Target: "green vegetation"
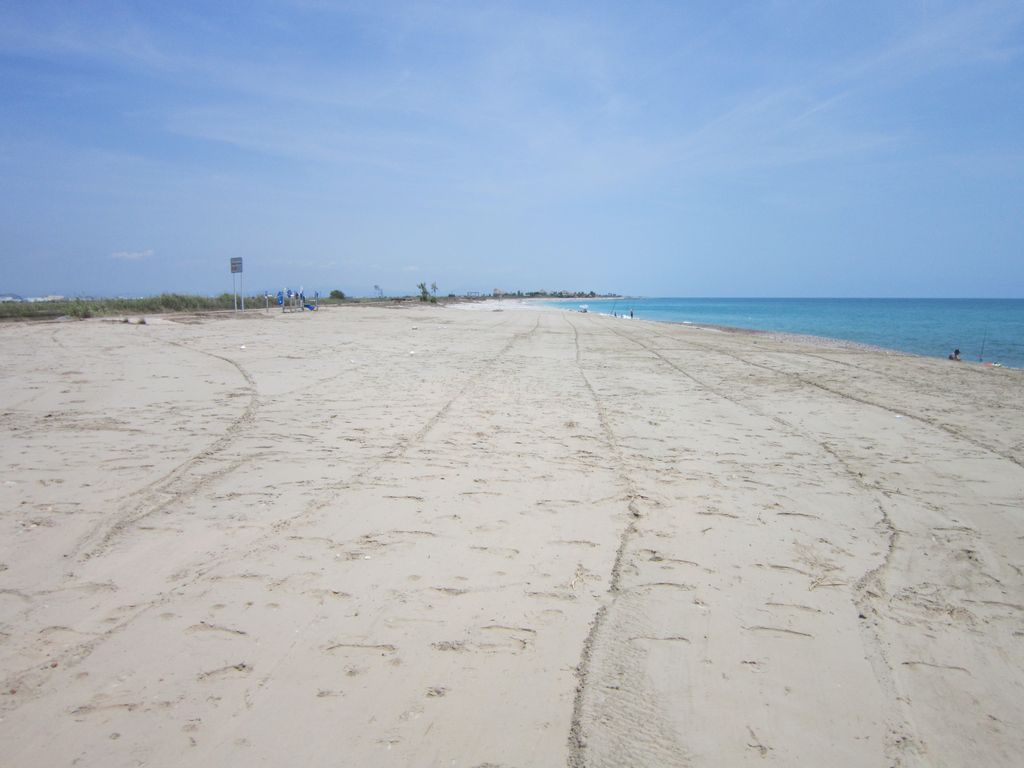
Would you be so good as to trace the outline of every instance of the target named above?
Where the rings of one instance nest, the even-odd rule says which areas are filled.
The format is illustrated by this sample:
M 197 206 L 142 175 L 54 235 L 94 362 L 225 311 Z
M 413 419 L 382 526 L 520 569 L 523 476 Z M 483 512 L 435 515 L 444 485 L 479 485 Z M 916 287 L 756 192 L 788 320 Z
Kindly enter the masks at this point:
M 417 284 L 417 288 L 419 291 L 419 300 L 422 302 L 429 302 L 435 304 L 437 303 L 437 290 L 438 290 L 436 282 L 432 282 L 429 289 L 424 281 Z
M 217 297 L 166 293 L 161 295 L 134 299 L 123 298 L 103 299 L 85 298 L 49 301 L 0 301 L 0 321 L 10 320 L 54 319 L 60 317 L 83 318 L 184 312 L 222 311 L 235 309 L 233 294 L 223 293 Z M 380 301 L 395 302 L 414 301 L 438 303 L 438 287 L 436 283 L 419 282 L 417 286 L 418 294 L 412 296 L 384 298 L 383 291 L 378 285 L 374 285 L 375 297 L 349 297 L 341 290 L 332 290 L 328 297 L 321 298 L 321 305 L 374 303 Z M 540 291 L 517 291 L 503 294 L 507 296 L 538 298 L 579 298 L 616 297 L 616 293 L 599 295 L 594 292 Z M 263 310 L 266 304 L 263 296 L 246 296 L 246 307 L 250 310 Z M 491 295 L 472 292 L 463 297 L 448 293 L 447 300 L 483 300 Z M 270 307 L 276 307 L 276 301 L 271 297 Z
M 136 299 L 117 298 L 113 299 L 75 299 L 55 301 L 21 302 L 0 302 L 0 319 L 44 319 L 65 316 L 82 319 L 86 318 L 128 314 L 154 314 L 170 312 L 229 310 L 234 309 L 234 297 L 228 292 L 216 297 L 176 294 L 166 294 Z M 247 297 L 247 303 L 254 309 L 264 306 L 263 297 Z

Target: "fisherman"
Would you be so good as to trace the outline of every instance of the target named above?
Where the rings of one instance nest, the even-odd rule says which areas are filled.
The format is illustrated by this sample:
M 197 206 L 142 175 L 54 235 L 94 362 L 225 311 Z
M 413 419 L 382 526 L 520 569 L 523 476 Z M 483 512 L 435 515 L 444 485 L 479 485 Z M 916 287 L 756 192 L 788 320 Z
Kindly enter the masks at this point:
M 961 354 L 959 349 L 957 347 L 948 357 L 949 360 L 961 361 Z

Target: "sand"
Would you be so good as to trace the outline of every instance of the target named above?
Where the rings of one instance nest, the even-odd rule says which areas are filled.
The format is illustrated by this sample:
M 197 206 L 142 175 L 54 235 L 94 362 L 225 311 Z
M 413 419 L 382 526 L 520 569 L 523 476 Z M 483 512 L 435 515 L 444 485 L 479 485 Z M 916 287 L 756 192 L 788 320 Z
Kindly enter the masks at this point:
M 99 321 L 2 325 L 0 508 L 0 762 L 5 766 L 733 766 L 1012 766 L 1024 760 L 1024 373 L 1010 370 L 698 328 L 490 304 L 481 309 L 352 307 L 304 314 L 152 318 L 144 325 Z

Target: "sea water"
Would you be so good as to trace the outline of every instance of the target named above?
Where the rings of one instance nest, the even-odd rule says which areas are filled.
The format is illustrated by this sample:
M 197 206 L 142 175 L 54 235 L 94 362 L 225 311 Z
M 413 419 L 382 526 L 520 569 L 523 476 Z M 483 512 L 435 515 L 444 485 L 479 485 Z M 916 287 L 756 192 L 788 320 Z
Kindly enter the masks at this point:
M 813 335 L 850 341 L 922 355 L 946 357 L 957 347 L 963 360 L 992 362 L 1024 369 L 1024 299 L 811 299 L 687 298 L 621 298 L 617 299 L 583 299 L 550 303 L 569 309 L 577 309 L 580 303 L 587 303 L 590 312 L 627 315 L 632 308 L 635 318 L 668 322 L 716 325 L 759 330 Z

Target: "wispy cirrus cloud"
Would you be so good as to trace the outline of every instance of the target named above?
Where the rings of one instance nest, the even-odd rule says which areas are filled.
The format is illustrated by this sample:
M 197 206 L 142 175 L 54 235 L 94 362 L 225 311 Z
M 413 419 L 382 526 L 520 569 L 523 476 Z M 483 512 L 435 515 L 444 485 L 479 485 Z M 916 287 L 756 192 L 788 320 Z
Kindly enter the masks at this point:
M 55 25 L 30 16 L 0 35 L 0 49 L 112 60 L 187 86 L 184 97 L 157 108 L 153 122 L 168 134 L 234 147 L 250 154 L 391 173 L 419 172 L 476 190 L 487 186 L 557 189 L 559 194 L 606 188 L 627 181 L 651 181 L 664 172 L 705 178 L 887 151 L 904 139 L 902 126 L 873 116 L 872 94 L 895 90 L 925 75 L 980 58 L 1014 55 L 1011 32 L 1020 25 L 1020 5 L 997 0 L 926 13 L 885 41 L 875 40 L 800 70 L 765 71 L 709 94 L 685 79 L 687 71 L 724 65 L 688 32 L 695 20 L 668 15 L 663 21 L 684 34 L 675 59 L 645 48 L 660 33 L 642 20 L 624 27 L 614 14 L 571 14 L 479 4 L 417 3 L 380 7 L 370 3 L 297 0 L 291 23 L 301 30 L 334 24 L 361 30 L 353 44 L 366 46 L 366 60 L 313 45 L 303 46 L 271 24 L 257 27 L 274 46 L 273 66 L 237 38 L 223 37 L 228 53 L 190 43 L 185 30 L 205 41 L 208 27 L 188 13 L 170 14 L 167 24 L 122 10 L 100 28 L 87 16 L 64 9 Z M 731 15 L 726 30 L 769 21 L 751 9 Z
M 144 249 L 146 250 L 126 251 L 117 251 L 110 254 L 110 258 L 122 261 L 141 261 L 152 257 L 156 252 L 152 249 Z
M 484 263 L 505 258 L 539 284 L 556 284 L 611 254 L 625 268 L 620 252 L 652 253 L 646 275 L 676 270 L 656 260 L 685 248 L 743 255 L 751 250 L 743 232 L 764 232 L 756 247 L 782 264 L 813 239 L 825 254 L 864 242 L 919 242 L 918 233 L 956 229 L 944 206 L 961 199 L 993 234 L 992 253 L 1008 253 L 1020 237 L 1007 227 L 1003 201 L 1018 200 L 1024 160 L 1019 93 L 1024 81 L 1024 4 L 1019 0 L 868 0 L 866 7 L 816 3 L 677 4 L 643 0 L 628 9 L 605 3 L 500 3 L 493 0 L 260 0 L 243 13 L 194 0 L 154 6 L 102 0 L 88 7 L 51 0 L 37 0 L 0 10 L 0 79 L 15 86 L 4 107 L 15 117 L 0 128 L 0 171 L 13 182 L 0 195 L 0 227 L 25 232 L 25 250 L 46 248 L 50 233 L 24 226 L 58 203 L 78 222 L 71 249 L 95 253 L 125 282 L 175 268 L 169 252 L 187 253 L 219 280 L 226 251 L 245 253 L 271 286 L 294 278 L 406 283 L 415 275 L 490 280 L 501 271 Z M 108 234 L 162 247 L 108 252 Z M 190 221 L 189 231 L 167 234 L 167 213 Z M 903 208 L 943 222 L 938 228 L 896 214 Z

